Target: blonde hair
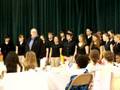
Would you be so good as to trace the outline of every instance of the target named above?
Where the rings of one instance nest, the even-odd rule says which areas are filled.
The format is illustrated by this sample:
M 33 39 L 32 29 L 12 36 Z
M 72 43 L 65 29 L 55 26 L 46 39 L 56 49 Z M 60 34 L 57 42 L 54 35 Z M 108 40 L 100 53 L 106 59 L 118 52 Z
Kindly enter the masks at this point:
M 30 69 L 35 69 L 37 66 L 37 61 L 36 54 L 32 51 L 28 51 L 26 54 L 24 64 L 25 71 L 28 71 Z
M 109 62 L 113 62 L 114 60 L 114 53 L 113 53 L 110 51 L 105 51 L 103 55 L 104 58 Z
M 117 37 L 120 41 L 120 34 L 117 34 L 113 37 Z

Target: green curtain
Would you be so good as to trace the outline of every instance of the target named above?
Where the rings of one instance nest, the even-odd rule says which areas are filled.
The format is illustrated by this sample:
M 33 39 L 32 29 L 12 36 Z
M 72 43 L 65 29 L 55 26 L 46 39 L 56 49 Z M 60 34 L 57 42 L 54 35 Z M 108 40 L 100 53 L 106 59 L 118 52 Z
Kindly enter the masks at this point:
M 21 33 L 25 35 L 27 37 L 29 36 L 29 32 L 32 27 L 33 27 L 37 28 L 40 34 L 48 35 L 46 34 L 50 31 L 56 34 L 54 35 L 57 35 L 60 31 L 68 29 L 72 30 L 75 34 L 76 35 L 77 35 L 84 32 L 85 28 L 89 27 L 92 28 L 93 31 L 99 31 L 97 30 L 103 31 L 112 30 L 117 33 L 120 33 L 120 8 L 120 0 L 0 0 L 0 42 L 2 42 L 4 35 L 8 34 L 11 36 L 15 43 L 19 34 Z

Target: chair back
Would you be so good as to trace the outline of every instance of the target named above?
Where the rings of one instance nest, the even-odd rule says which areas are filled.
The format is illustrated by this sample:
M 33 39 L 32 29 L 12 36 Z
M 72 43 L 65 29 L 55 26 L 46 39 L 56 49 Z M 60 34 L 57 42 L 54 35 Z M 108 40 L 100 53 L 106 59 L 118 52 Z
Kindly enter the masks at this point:
M 85 73 L 80 75 L 76 77 L 74 78 L 76 79 L 73 79 L 69 87 L 68 86 L 68 90 L 69 90 L 73 87 L 71 86 L 76 86 L 89 85 L 91 82 L 93 78 L 93 75 L 90 73 Z

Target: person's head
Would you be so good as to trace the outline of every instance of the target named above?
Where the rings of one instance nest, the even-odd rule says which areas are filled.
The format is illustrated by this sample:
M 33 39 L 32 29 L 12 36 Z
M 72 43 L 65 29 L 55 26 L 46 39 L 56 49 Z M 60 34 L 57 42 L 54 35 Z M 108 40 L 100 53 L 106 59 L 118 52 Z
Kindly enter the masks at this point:
M 113 53 L 110 51 L 106 51 L 105 53 L 104 51 L 103 58 L 105 58 L 105 60 L 106 60 L 110 63 L 112 63 L 114 60 L 114 53 Z
M 20 34 L 18 38 L 19 40 L 19 42 L 23 42 L 24 40 L 24 35 Z
M 106 33 L 104 33 L 103 36 L 103 41 L 109 41 L 109 35 Z
M 86 30 L 86 35 L 88 36 L 92 34 L 92 32 L 88 27 Z
M 10 38 L 7 34 L 4 38 L 4 41 L 6 45 L 9 44 L 10 40 Z
M 38 36 L 38 33 L 36 28 L 32 28 L 30 34 L 31 34 L 31 38 L 34 38 Z
M 59 40 L 58 36 L 55 36 L 54 39 L 54 43 L 59 43 Z
M 118 63 L 120 63 L 120 53 L 118 54 L 116 54 L 115 57 L 115 61 Z
M 96 33 L 100 39 L 101 41 L 102 37 L 102 32 L 101 31 L 97 31 L 97 33 Z
M 60 32 L 60 36 L 61 38 L 64 37 L 65 37 L 65 36 L 64 32 Z
M 80 55 L 76 56 L 75 60 L 78 67 L 79 68 L 86 68 L 88 64 L 90 59 L 89 58 L 87 55 Z
M 85 37 L 83 34 L 79 35 L 78 38 L 79 42 L 86 42 Z
M 52 32 L 48 32 L 48 39 L 52 39 L 52 41 L 54 36 Z
M 93 34 L 92 37 L 92 41 L 90 45 L 90 49 L 94 46 L 99 49 L 100 47 L 100 40 L 98 35 L 97 34 Z
M 99 36 L 97 34 L 93 34 L 92 37 L 92 41 L 95 42 L 100 41 Z
M 26 71 L 31 69 L 35 69 L 37 66 L 37 61 L 36 54 L 32 51 L 28 51 L 25 56 L 24 67 Z
M 97 63 L 100 57 L 100 54 L 98 50 L 94 49 L 92 51 L 91 49 L 89 56 L 90 58 L 93 62 L 95 65 Z
M 5 59 L 6 69 L 7 67 L 7 73 L 17 72 L 17 65 L 19 61 L 18 56 L 14 51 L 12 51 L 8 53 Z
M 111 30 L 110 30 L 107 32 L 111 39 L 113 39 L 114 35 L 114 32 Z
M 119 42 L 120 44 L 120 34 L 116 34 L 114 37 L 114 41 L 117 42 Z
M 70 41 L 71 39 L 72 41 L 73 34 L 71 33 L 66 33 L 66 40 Z

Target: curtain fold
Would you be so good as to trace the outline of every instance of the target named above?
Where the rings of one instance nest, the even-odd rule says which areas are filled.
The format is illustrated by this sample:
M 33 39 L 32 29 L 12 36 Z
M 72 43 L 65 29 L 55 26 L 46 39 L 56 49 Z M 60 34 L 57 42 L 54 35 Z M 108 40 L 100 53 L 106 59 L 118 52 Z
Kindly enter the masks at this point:
M 77 35 L 84 32 L 85 28 L 89 27 L 93 29 L 94 33 L 96 31 L 103 31 L 112 30 L 117 33 L 120 33 L 120 8 L 120 0 L 0 0 L 0 43 L 2 42 L 3 38 L 6 34 L 9 34 L 11 36 L 15 43 L 17 39 L 17 37 L 20 33 L 24 34 L 27 38 L 29 36 L 29 32 L 32 27 L 34 27 L 38 29 L 39 34 L 43 34 L 46 36 L 48 32 L 52 32 L 56 34 L 55 35 L 59 34 L 60 31 L 63 31 L 69 29 L 71 30 Z

